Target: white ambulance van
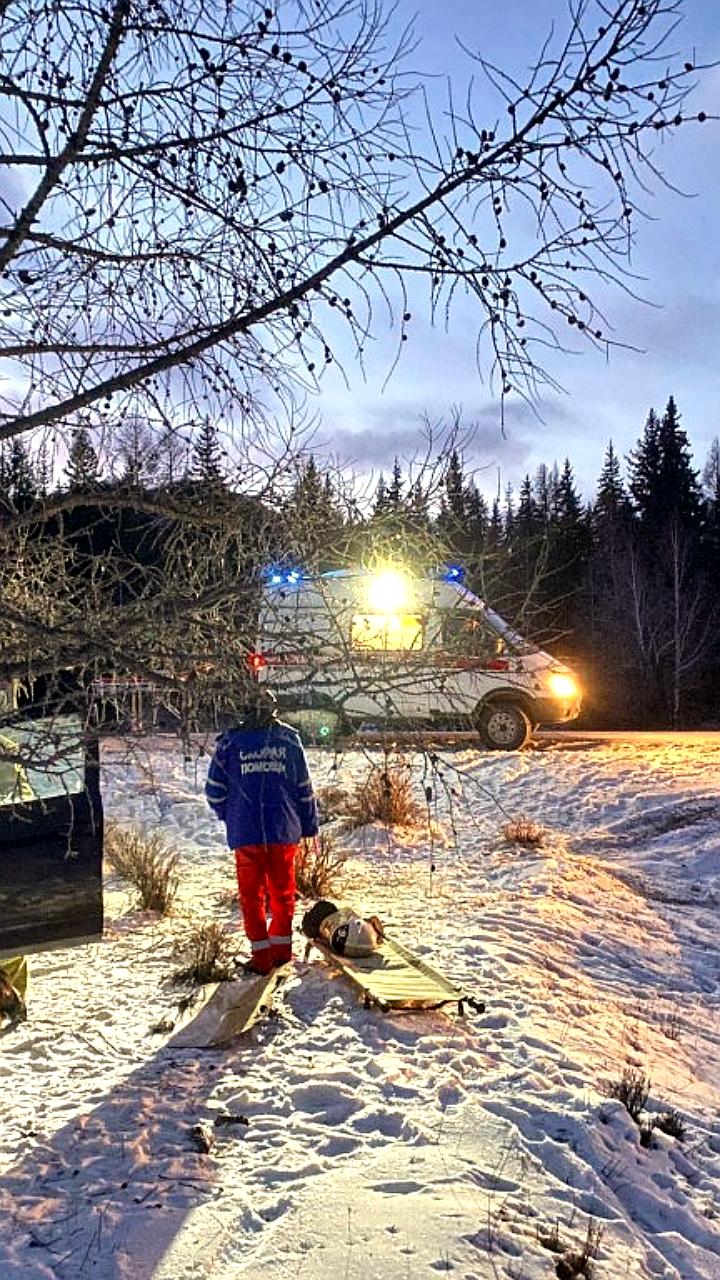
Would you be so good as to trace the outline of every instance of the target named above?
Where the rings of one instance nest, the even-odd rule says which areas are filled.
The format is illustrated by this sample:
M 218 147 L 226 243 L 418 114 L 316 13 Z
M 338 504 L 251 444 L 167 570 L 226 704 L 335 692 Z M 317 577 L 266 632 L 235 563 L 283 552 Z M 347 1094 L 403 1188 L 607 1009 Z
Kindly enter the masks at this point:
M 394 566 L 384 566 L 374 571 L 358 568 L 307 576 L 296 570 L 269 572 L 260 609 L 257 652 L 249 659 L 259 678 L 277 693 L 282 715 L 312 739 L 332 738 L 345 728 L 474 728 L 487 748 L 514 750 L 524 746 L 538 725 L 557 725 L 574 719 L 580 711 L 581 693 L 577 679 L 566 666 L 516 633 L 502 618 L 462 584 L 461 571 L 455 567 L 431 577 L 416 578 Z

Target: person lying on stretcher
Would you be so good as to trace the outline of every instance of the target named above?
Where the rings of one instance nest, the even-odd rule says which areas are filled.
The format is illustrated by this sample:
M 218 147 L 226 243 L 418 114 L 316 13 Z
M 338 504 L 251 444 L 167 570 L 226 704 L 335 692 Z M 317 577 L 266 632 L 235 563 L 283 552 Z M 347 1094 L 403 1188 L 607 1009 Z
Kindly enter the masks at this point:
M 322 942 L 337 954 L 351 958 L 363 958 L 372 954 L 384 939 L 384 928 L 377 916 L 362 918 L 352 907 L 340 907 L 327 900 L 319 900 L 302 917 L 302 930 L 308 938 Z

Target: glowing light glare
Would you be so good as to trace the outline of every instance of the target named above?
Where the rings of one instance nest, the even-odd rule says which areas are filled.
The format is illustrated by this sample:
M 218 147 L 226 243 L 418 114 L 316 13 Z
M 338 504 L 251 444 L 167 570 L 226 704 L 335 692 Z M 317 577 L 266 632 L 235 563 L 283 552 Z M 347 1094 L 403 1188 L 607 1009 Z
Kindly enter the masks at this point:
M 301 569 L 288 569 L 281 566 L 270 566 L 263 572 L 266 579 L 271 586 L 277 586 L 296 585 L 301 582 L 305 575 Z
M 566 699 L 578 696 L 579 690 L 577 683 L 572 676 L 564 673 L 555 672 L 549 675 L 549 686 L 553 695 L 559 698 Z
M 391 613 L 395 614 L 409 605 L 411 597 L 410 584 L 405 574 L 395 569 L 384 569 L 373 574 L 369 581 L 367 591 L 368 604 L 375 612 L 383 614 Z

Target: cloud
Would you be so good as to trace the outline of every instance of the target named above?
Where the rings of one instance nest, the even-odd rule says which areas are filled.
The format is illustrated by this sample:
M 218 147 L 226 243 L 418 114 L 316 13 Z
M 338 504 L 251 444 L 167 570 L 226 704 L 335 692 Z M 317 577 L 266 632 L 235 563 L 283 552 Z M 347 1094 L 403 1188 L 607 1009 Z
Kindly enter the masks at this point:
M 669 362 L 671 368 L 703 368 L 709 365 L 715 367 L 720 336 L 720 310 L 717 297 L 696 293 L 667 298 L 660 306 L 646 307 L 639 305 L 632 312 L 632 327 L 627 326 L 633 345 L 641 349 L 650 363 L 667 371 Z
M 576 423 L 569 404 L 559 399 L 540 401 L 536 409 L 522 401 L 507 401 L 503 418 L 498 400 L 469 401 L 452 407 L 424 395 L 422 399 L 369 397 L 365 403 L 355 397 L 345 405 L 338 401 L 323 406 L 323 423 L 317 434 L 317 453 L 332 453 L 340 462 L 362 470 L 389 471 L 396 456 L 405 464 L 426 456 L 430 440 L 434 457 L 454 439 L 470 467 L 498 468 L 516 473 L 526 465 L 531 457 L 561 433 L 563 438 L 586 432 L 586 423 Z M 349 424 L 339 427 L 329 425 L 338 417 Z

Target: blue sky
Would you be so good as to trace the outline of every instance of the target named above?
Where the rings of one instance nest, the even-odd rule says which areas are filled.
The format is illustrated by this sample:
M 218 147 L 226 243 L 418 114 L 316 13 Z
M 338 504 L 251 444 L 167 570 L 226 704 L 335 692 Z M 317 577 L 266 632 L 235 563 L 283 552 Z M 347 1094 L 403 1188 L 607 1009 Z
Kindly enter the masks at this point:
M 460 409 L 465 426 L 477 426 L 467 459 L 481 469 L 481 483 L 488 493 L 509 482 L 517 486 L 525 472 L 569 455 L 585 497 L 593 493 L 608 439 L 623 456 L 635 445 L 651 405 L 660 411 L 673 393 L 693 447 L 696 468 L 702 468 L 712 439 L 720 433 L 720 219 L 718 196 L 720 125 L 710 122 L 680 130 L 660 151 L 661 168 L 686 197 L 660 188 L 644 199 L 645 221 L 639 220 L 634 270 L 641 278 L 636 287 L 648 305 L 615 291 L 607 307 L 616 337 L 638 350 L 615 350 L 607 362 L 603 353 L 578 346 L 578 354 L 559 357 L 548 368 L 564 389 L 564 394 L 543 393 L 540 421 L 524 404 L 510 405 L 502 437 L 499 405 L 478 373 L 472 312 L 458 307 L 448 332 L 430 326 L 427 305 L 418 297 L 411 339 L 404 347 L 400 363 L 386 383 L 398 345 L 388 318 L 379 311 L 375 342 L 364 375 L 348 361 L 345 368 L 350 388 L 332 366 L 312 407 L 319 415 L 318 439 L 361 471 L 388 469 L 394 454 L 413 455 L 424 414 L 433 423 L 450 420 L 453 408 Z M 419 42 L 412 64 L 437 76 L 438 93 L 450 76 L 458 98 L 473 69 L 454 37 L 511 71 L 526 68 L 554 20 L 564 24 L 564 0 L 427 0 L 416 15 L 415 27 Z M 701 61 L 720 57 L 720 3 L 716 0 L 685 0 L 685 21 L 670 46 Z M 695 108 L 720 114 L 720 71 L 712 70 L 697 93 Z M 496 117 L 494 101 L 487 97 L 488 124 Z M 413 7 L 401 0 L 400 13 L 412 17 Z M 475 102 L 486 100 L 479 79 Z

